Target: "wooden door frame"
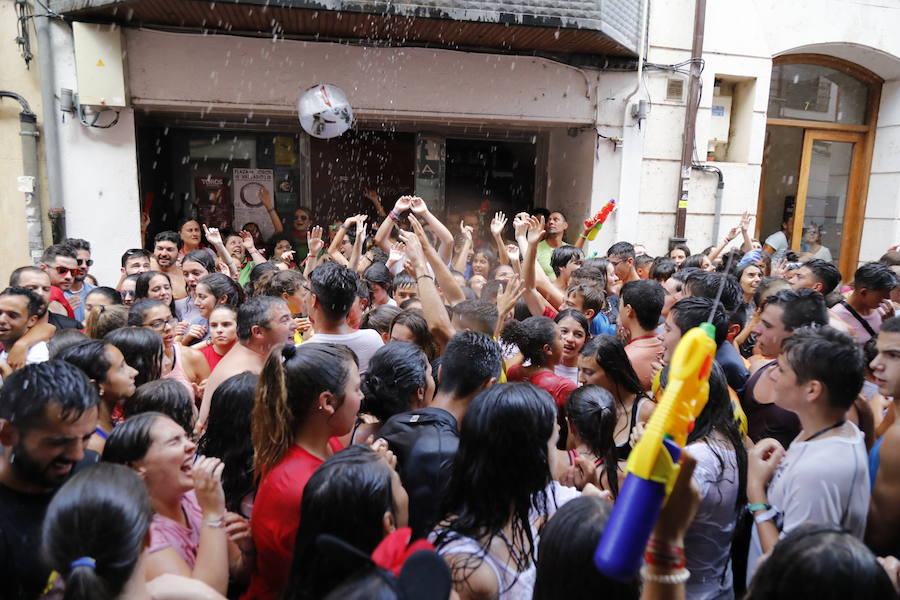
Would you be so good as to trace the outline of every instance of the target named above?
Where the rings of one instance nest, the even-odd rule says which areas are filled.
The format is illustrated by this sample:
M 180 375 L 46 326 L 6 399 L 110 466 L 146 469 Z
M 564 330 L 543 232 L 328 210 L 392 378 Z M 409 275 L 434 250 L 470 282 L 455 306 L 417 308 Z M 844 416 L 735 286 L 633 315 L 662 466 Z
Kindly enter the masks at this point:
M 859 65 L 832 56 L 810 53 L 802 53 L 773 57 L 773 67 L 791 64 L 805 64 L 822 66 L 841 71 L 867 85 L 868 89 L 864 125 L 850 125 L 794 119 L 767 118 L 767 126 L 801 127 L 807 130 L 804 136 L 804 157 L 806 153 L 806 142 L 809 137 L 808 131 L 822 132 L 829 134 L 849 133 L 864 136 L 854 150 L 850 181 L 848 187 L 848 204 L 845 210 L 845 222 L 839 265 L 844 281 L 850 281 L 856 269 L 865 215 L 869 182 L 883 79 L 873 72 Z M 760 216 L 764 205 L 765 197 L 766 155 L 762 160 L 756 224 L 756 237 L 760 235 Z M 794 239 L 799 243 L 797 232 L 798 223 L 802 229 L 802 214 L 797 218 L 801 202 L 800 185 L 809 185 L 801 173 L 796 202 Z M 803 197 L 804 211 L 806 193 L 804 189 Z M 855 199 L 851 205 L 850 198 Z
M 860 168 L 862 161 L 861 155 L 864 150 L 865 134 L 860 132 L 854 132 L 814 129 L 807 128 L 804 132 L 804 137 L 794 214 L 794 223 L 791 248 L 798 251 L 801 244 L 809 182 L 809 177 L 812 158 L 813 145 L 816 140 L 855 144 L 852 151 L 843 218 L 843 232 L 857 227 L 848 227 L 848 224 L 856 224 L 861 217 L 858 210 L 863 203 L 856 196 L 860 191 L 859 179 L 863 177 Z M 855 271 L 855 256 L 858 252 L 858 246 L 853 248 L 846 242 L 852 236 L 844 235 L 841 241 L 841 249 L 838 258 L 838 266 L 847 281 L 846 273 Z

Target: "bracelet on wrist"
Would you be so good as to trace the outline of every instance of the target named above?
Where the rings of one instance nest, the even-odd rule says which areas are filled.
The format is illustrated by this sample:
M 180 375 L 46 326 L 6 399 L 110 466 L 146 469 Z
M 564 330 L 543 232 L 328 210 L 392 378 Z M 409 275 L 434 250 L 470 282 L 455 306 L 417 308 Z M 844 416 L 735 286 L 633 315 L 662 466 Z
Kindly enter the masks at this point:
M 435 278 L 432 276 L 428 274 L 425 274 L 417 276 L 416 281 L 417 281 L 422 278 L 428 278 L 432 280 L 433 281 L 435 281 Z
M 221 516 L 217 519 L 204 519 L 201 525 L 210 527 L 215 529 L 219 529 L 223 527 L 224 523 L 224 516 Z
M 682 568 L 670 574 L 661 574 L 651 573 L 647 566 L 643 566 L 640 571 L 640 574 L 643 580 L 651 582 L 672 585 L 680 584 L 686 582 L 690 577 L 690 571 L 684 568 Z
M 388 216 L 391 220 L 395 222 L 399 220 L 399 216 L 396 211 L 392 209 L 388 214 Z

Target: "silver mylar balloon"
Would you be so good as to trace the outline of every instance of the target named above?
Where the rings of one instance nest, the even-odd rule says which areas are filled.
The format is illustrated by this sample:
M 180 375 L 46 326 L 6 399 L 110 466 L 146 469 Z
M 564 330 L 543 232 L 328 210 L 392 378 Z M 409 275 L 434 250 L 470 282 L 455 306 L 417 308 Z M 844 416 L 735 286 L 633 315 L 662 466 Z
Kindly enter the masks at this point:
M 351 127 L 353 119 L 351 106 L 343 90 L 333 85 L 321 83 L 309 88 L 300 95 L 297 103 L 301 127 L 312 136 L 323 139 L 329 139 L 339 136 Z

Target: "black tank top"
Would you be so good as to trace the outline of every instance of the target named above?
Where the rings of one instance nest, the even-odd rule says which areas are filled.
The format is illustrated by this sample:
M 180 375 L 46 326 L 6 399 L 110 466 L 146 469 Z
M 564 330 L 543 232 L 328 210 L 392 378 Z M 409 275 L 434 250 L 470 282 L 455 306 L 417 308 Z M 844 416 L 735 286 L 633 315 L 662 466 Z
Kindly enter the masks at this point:
M 638 395 L 633 402 L 628 434 L 629 434 L 628 440 L 621 445 L 617 445 L 615 451 L 617 460 L 622 461 L 627 460 L 628 457 L 632 448 L 630 441 L 630 436 L 637 423 L 640 401 L 645 397 L 642 395 Z
M 742 400 L 742 407 L 747 417 L 748 423 L 748 436 L 755 443 L 764 438 L 773 438 L 779 441 L 786 450 L 801 430 L 799 419 L 795 413 L 779 407 L 775 403 L 761 404 L 755 400 L 755 387 L 760 378 L 771 368 L 777 366 L 777 361 L 773 360 L 759 368 L 747 381 Z

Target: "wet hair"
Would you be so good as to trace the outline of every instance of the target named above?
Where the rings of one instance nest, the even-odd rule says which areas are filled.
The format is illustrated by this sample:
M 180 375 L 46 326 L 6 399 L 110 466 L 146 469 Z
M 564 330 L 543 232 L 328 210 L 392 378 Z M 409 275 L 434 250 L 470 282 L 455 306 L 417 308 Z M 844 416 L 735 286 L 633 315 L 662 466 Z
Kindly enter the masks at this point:
M 161 336 L 155 331 L 139 326 L 129 326 L 114 330 L 105 335 L 103 340 L 108 343 L 117 347 L 123 355 L 127 364 L 138 371 L 135 377 L 135 384 L 138 388 L 146 382 L 156 380 L 161 377 L 164 348 Z
M 0 297 L 7 296 L 20 296 L 26 298 L 26 307 L 29 317 L 42 315 L 44 311 L 44 299 L 32 290 L 28 288 L 13 286 L 0 291 Z
M 390 333 L 391 328 L 394 317 L 401 312 L 401 308 L 391 305 L 382 305 L 368 312 L 362 321 L 361 329 L 372 329 L 376 331 L 380 334 Z
M 153 278 L 157 276 L 162 276 L 166 278 L 171 288 L 171 279 L 169 275 L 160 271 L 154 271 L 152 270 L 136 275 L 135 284 L 135 302 L 148 298 L 150 283 Z M 169 307 L 174 317 L 175 314 L 175 300 L 173 291 Z
M 708 399 L 706 404 L 696 419 L 693 428 L 687 438 L 688 444 L 704 441 L 719 464 L 720 473 L 724 473 L 726 459 L 721 453 L 719 443 L 710 443 L 709 438 L 715 433 L 722 437 L 734 449 L 736 462 L 735 469 L 738 475 L 738 488 L 734 508 L 739 511 L 745 504 L 746 500 L 748 455 L 740 428 L 740 423 L 735 414 L 735 407 L 730 394 L 726 376 L 719 363 L 714 361 L 710 373 Z M 660 377 L 660 389 L 668 385 L 669 365 L 662 370 Z M 709 483 L 715 484 L 721 481 L 710 481 Z
M 801 384 L 814 380 L 821 382 L 826 388 L 830 406 L 847 410 L 852 405 L 864 382 L 865 362 L 860 345 L 849 335 L 827 326 L 815 327 L 806 326 L 795 330 L 793 335 L 782 342 L 782 352 L 796 375 L 797 383 Z
M 304 488 L 300 512 L 303 516 L 297 531 L 289 580 L 282 598 L 286 600 L 310 600 L 322 598 L 365 564 L 363 558 L 342 553 L 339 559 L 316 542 L 322 534 L 334 535 L 366 555 L 371 554 L 385 536 L 383 522 L 385 512 L 395 512 L 390 469 L 378 454 L 365 445 L 355 445 L 336 453 L 316 469 Z
M 42 264 L 49 265 L 56 262 L 56 259 L 61 256 L 78 260 L 74 248 L 71 246 L 64 244 L 55 244 L 46 248 L 43 253 L 40 261 Z
M 480 254 L 486 259 L 489 264 L 489 272 L 496 265 L 497 261 L 497 254 L 493 247 L 487 246 L 481 246 L 474 249 L 473 258 L 479 254 Z
M 555 275 L 559 276 L 561 269 L 567 266 L 572 259 L 583 260 L 584 254 L 580 248 L 570 245 L 561 245 L 554 249 L 550 258 L 550 265 Z
M 161 418 L 170 418 L 161 412 L 144 412 L 135 415 L 123 421 L 114 427 L 105 444 L 102 456 L 104 462 L 130 466 L 135 462 L 143 459 L 153 444 L 152 429 L 157 420 Z
M 278 346 L 271 351 L 260 373 L 251 421 L 251 435 L 255 451 L 254 462 L 254 477 L 260 478 L 280 461 L 293 443 L 295 432 L 306 420 L 321 393 L 330 392 L 343 402 L 344 391 L 351 372 L 351 365 L 358 365 L 357 357 L 347 346 L 327 344 L 303 344 L 299 346 L 288 345 Z
M 255 296 L 242 304 L 238 307 L 236 321 L 237 339 L 242 342 L 246 342 L 251 338 L 253 326 L 267 326 L 271 320 L 271 309 L 280 304 L 285 304 L 284 299 L 267 296 Z
M 305 279 L 300 272 L 292 270 L 286 270 L 284 271 L 279 271 L 266 281 L 266 283 L 262 290 L 263 295 L 278 297 L 283 297 L 285 294 L 289 296 L 294 294 L 304 286 Z
M 408 328 L 412 334 L 416 345 L 427 355 L 429 361 L 437 357 L 440 352 L 437 344 L 434 340 L 427 322 L 422 311 L 418 309 L 408 309 L 400 312 L 392 320 L 389 331 L 392 331 L 395 325 L 402 325 Z
M 182 265 L 188 262 L 196 262 L 202 266 L 209 273 L 215 273 L 216 271 L 215 260 L 207 250 L 201 248 L 201 249 L 194 250 L 187 252 L 182 261 Z
M 636 268 L 645 268 L 649 269 L 649 266 L 653 264 L 655 260 L 655 258 L 646 254 L 635 256 L 635 260 L 634 264 Z M 649 277 L 649 271 L 648 274 Z
M 404 270 L 393 277 L 391 286 L 393 291 L 395 291 L 399 288 L 416 288 L 417 284 L 416 279 Z
M 577 436 L 590 450 L 593 455 L 603 460 L 603 469 L 606 474 L 610 489 L 614 497 L 618 495 L 619 488 L 618 484 L 616 446 L 614 435 L 617 418 L 617 411 L 614 399 L 608 390 L 596 385 L 587 385 L 574 389 L 568 396 L 565 403 L 565 415 L 577 432 Z
M 891 290 L 898 286 L 898 278 L 890 267 L 880 263 L 875 262 L 871 262 L 863 265 L 857 269 L 854 275 L 854 288 L 858 290 L 863 288 L 875 291 Z
M 676 271 L 675 261 L 667 257 L 657 257 L 654 258 L 649 271 L 649 278 L 657 280 L 661 283 L 673 276 Z
M 357 278 L 356 293 L 356 297 L 360 299 L 361 301 L 365 301 L 367 304 L 371 302 L 371 293 L 366 282 L 362 278 Z
M 71 328 L 63 328 L 56 331 L 48 342 L 49 354 L 50 358 L 55 358 L 57 354 L 71 346 L 91 339 L 79 330 Z
M 223 303 L 233 307 L 236 309 L 244 300 L 243 290 L 232 278 L 220 273 L 210 273 L 200 278 L 198 285 L 203 284 L 215 298 L 218 303 Z M 221 301 L 224 297 L 224 302 Z
M 122 304 L 122 299 L 120 294 L 113 288 L 104 286 L 99 286 L 94 288 L 87 294 L 86 298 L 95 294 L 100 295 L 109 300 L 111 305 L 118 305 Z
M 597 266 L 590 266 L 584 265 L 571 273 L 569 282 L 570 286 L 581 284 L 591 284 L 600 286 L 601 290 L 605 290 L 607 282 L 607 274 L 605 266 L 601 268 Z M 586 259 L 585 263 L 592 260 L 598 260 L 593 258 L 591 259 Z
M 739 281 L 735 276 L 722 273 L 699 270 L 695 270 L 690 272 L 685 281 L 685 291 L 691 296 L 705 297 L 715 299 L 721 290 L 720 301 L 726 311 L 732 311 L 742 302 L 743 294 Z
M 496 327 L 499 316 L 497 307 L 495 303 L 480 299 L 474 300 L 465 300 L 454 305 L 451 309 L 452 314 L 464 319 L 477 328 L 479 332 L 492 335 Z
M 422 310 L 422 302 L 421 298 L 417 297 L 412 297 L 407 299 L 400 303 L 399 308 L 404 311 L 416 309 L 418 310 Z
M 547 523 L 541 532 L 533 600 L 594 600 L 598 595 L 598 590 L 603 590 L 603 597 L 619 600 L 638 600 L 640 593 L 640 584 L 638 578 L 622 582 L 604 576 L 593 564 L 593 555 L 606 526 L 613 505 L 602 498 L 592 496 L 581 496 L 564 504 Z
M 620 241 L 609 247 L 607 251 L 607 256 L 618 256 L 624 259 L 632 258 L 633 259 L 636 257 L 634 245 L 626 241 Z
M 768 298 L 766 305 L 780 306 L 784 309 L 781 318 L 784 328 L 788 331 L 793 331 L 801 327 L 811 325 L 827 325 L 829 319 L 824 297 L 817 291 L 805 288 L 796 290 L 786 289 L 780 291 Z
M 832 263 L 819 259 L 810 259 L 800 266 L 808 268 L 814 277 L 823 285 L 822 294 L 826 296 L 832 292 L 837 287 L 841 280 L 841 274 L 837 267 Z
M 595 336 L 585 345 L 581 352 L 582 356 L 592 358 L 603 370 L 616 388 L 608 391 L 615 392 L 615 396 L 620 397 L 626 394 L 635 394 L 640 395 L 644 394 L 644 389 L 625 351 L 624 344 L 614 336 L 604 334 Z
M 0 393 L 0 419 L 4 419 L 16 428 L 22 435 L 38 425 L 45 417 L 45 410 L 51 404 L 58 404 L 61 409 L 59 415 L 61 419 L 72 421 L 79 419 L 87 411 L 97 406 L 99 402 L 99 396 L 95 387 L 81 369 L 63 360 L 54 359 L 45 362 L 27 365 L 15 371 L 5 378 Z
M 85 327 L 85 331 L 90 338 L 95 339 L 101 339 L 109 332 L 127 325 L 129 311 L 128 307 L 120 305 L 103 305 L 95 306 L 88 312 L 84 323 Z
M 95 464 L 77 473 L 57 491 L 47 509 L 42 526 L 42 553 L 48 565 L 65 579 L 65 600 L 112 600 L 121 596 L 142 554 L 153 513 L 146 487 L 138 475 L 125 466 L 109 464 Z M 95 566 L 72 564 L 82 557 L 89 557 L 95 561 Z
M 361 388 L 364 396 L 360 411 L 372 415 L 384 423 L 393 415 L 411 410 L 414 397 L 419 390 L 426 387 L 428 359 L 417 345 L 407 342 L 392 341 L 378 349 L 371 357 L 368 369 L 362 380 Z
M 493 378 L 499 378 L 502 367 L 501 350 L 499 344 L 487 335 L 474 331 L 462 331 L 455 334 L 448 343 L 441 358 L 440 370 L 441 374 L 438 388 L 441 392 L 458 397 L 465 397 L 470 395 Z
M 692 267 L 697 268 L 702 268 L 703 264 L 703 259 L 707 258 L 706 254 L 700 253 L 702 254 L 694 254 L 689 256 L 685 258 L 681 265 L 681 268 L 688 268 Z
M 484 301 L 495 303 L 497 298 L 501 292 L 501 288 L 505 284 L 501 281 L 492 279 L 483 284 L 480 294 L 480 299 Z
M 182 248 L 183 244 L 181 237 L 177 232 L 169 230 L 167 231 L 163 231 L 157 234 L 154 238 L 154 248 L 160 242 L 170 242 L 175 244 L 179 250 Z
M 202 455 L 220 458 L 223 462 L 222 483 L 226 501 L 226 509 L 233 512 L 240 512 L 242 500 L 256 489 L 253 479 L 253 445 L 251 439 L 251 419 L 258 376 L 246 370 L 245 372 L 231 376 L 220 384 L 213 393 L 211 402 L 217 409 L 210 412 L 205 433 L 199 442 L 198 450 Z
M 183 383 L 172 379 L 159 379 L 142 384 L 138 387 L 134 395 L 123 403 L 123 411 L 126 419 L 141 413 L 154 412 L 166 415 L 178 424 L 187 432 L 193 431 L 194 425 L 194 400 Z
M 567 295 L 580 294 L 582 298 L 582 311 L 593 310 L 595 316 L 607 308 L 607 298 L 604 288 L 595 283 L 577 283 L 568 287 Z
M 681 250 L 685 255 L 685 259 L 692 255 L 692 254 L 688 246 L 684 244 L 674 244 L 667 253 L 667 256 L 671 256 L 672 251 L 677 250 Z
M 392 286 L 393 277 L 384 263 L 378 262 L 374 262 L 363 272 L 363 278 L 366 282 L 379 285 L 390 295 L 393 291 Z
M 257 264 L 252 268 L 247 282 L 244 286 L 245 297 L 249 298 L 261 294 L 266 287 L 269 280 L 281 270 L 274 264 L 269 261 Z
M 327 262 L 315 268 L 310 275 L 310 292 L 316 296 L 317 302 L 327 317 L 333 320 L 338 320 L 346 318 L 355 300 L 358 277 L 356 273 L 344 266 L 331 262 Z M 385 267 L 379 264 L 370 266 L 366 271 L 365 280 L 371 281 L 368 277 L 369 271 L 379 266 L 387 271 Z M 390 280 L 385 284 L 375 281 L 390 293 Z
M 665 300 L 665 293 L 660 283 L 651 279 L 641 279 L 624 283 L 621 292 L 621 306 L 631 306 L 639 325 L 645 330 L 653 330 L 657 327 Z
M 108 343 L 98 340 L 87 340 L 68 347 L 59 352 L 54 358 L 65 361 L 81 369 L 98 386 L 106 381 L 111 364 L 107 358 L 105 351 Z
M 443 498 L 442 515 L 446 518 L 435 538 L 434 545 L 439 549 L 460 536 L 472 538 L 481 547 L 481 552 L 472 554 L 462 565 L 452 569 L 454 582 L 465 581 L 482 562 L 493 541 L 499 539 L 506 545 L 510 556 L 509 565 L 513 572 L 520 573 L 536 560 L 537 544 L 532 531 L 532 519 L 548 515 L 551 502 L 546 489 L 552 478 L 549 466 L 548 445 L 556 426 L 556 406 L 548 392 L 526 383 L 506 383 L 492 386 L 478 394 L 471 403 L 461 424 L 459 446 L 453 460 L 452 473 Z
M 815 598 L 819 600 L 839 600 L 871 598 L 896 598 L 896 593 L 889 577 L 872 552 L 858 539 L 834 525 L 800 525 L 779 540 L 769 558 L 762 563 L 753 578 L 746 596 L 746 600 L 792 600 L 796 598 Z
M 689 296 L 678 301 L 671 307 L 671 313 L 675 324 L 683 334 L 705 322 L 711 323 L 715 329 L 715 341 L 718 348 L 726 340 L 728 333 L 728 320 L 722 305 L 709 298 Z M 712 309 L 715 303 L 715 310 Z
M 133 259 L 139 257 L 143 258 L 149 261 L 151 258 L 151 253 L 143 248 L 134 248 L 126 251 L 122 254 L 121 259 L 121 267 L 124 269 L 128 261 Z
M 505 342 L 515 344 L 519 349 L 525 359 L 530 361 L 533 366 L 539 367 L 544 365 L 547 359 L 545 346 L 553 346 L 558 337 L 558 328 L 551 318 L 540 316 L 532 316 L 521 322 L 515 321 L 510 321 L 505 324 L 501 332 L 501 339 Z

